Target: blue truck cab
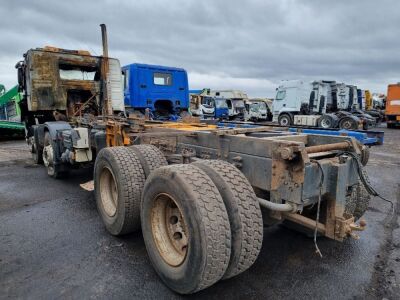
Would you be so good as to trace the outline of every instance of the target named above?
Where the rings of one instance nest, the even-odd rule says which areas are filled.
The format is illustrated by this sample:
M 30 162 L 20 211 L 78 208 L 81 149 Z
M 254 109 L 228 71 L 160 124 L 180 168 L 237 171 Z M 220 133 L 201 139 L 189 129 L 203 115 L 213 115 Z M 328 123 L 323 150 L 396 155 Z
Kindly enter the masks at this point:
M 130 113 L 140 114 L 144 114 L 147 107 L 155 119 L 175 119 L 179 116 L 183 116 L 188 114 L 189 102 L 188 78 L 187 73 L 184 69 L 180 68 L 169 67 L 134 63 L 126 66 L 122 67 L 122 73 L 124 80 L 124 99 L 126 111 Z
M 215 99 L 214 97 L 215 107 L 215 118 L 218 119 L 229 119 L 229 111 L 227 103 L 225 98 L 220 98 L 216 97 Z

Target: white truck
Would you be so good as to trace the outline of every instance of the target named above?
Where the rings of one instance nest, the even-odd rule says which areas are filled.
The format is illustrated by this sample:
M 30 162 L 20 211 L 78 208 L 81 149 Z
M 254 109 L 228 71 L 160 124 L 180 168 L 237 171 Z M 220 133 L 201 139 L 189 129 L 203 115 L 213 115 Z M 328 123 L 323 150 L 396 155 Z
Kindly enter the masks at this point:
M 193 95 L 190 95 L 190 113 L 194 116 L 199 117 L 203 119 L 212 118 L 214 118 L 215 114 L 215 107 L 214 100 L 212 97 L 208 96 L 203 96 L 195 94 L 191 94 Z
M 245 105 L 245 100 L 249 98 L 246 93 L 238 90 L 204 90 L 206 91 L 200 95 L 206 94 L 212 97 L 225 98 L 229 113 L 229 119 L 234 120 L 244 120 L 245 110 L 246 110 Z
M 277 122 L 281 125 L 288 126 L 295 124 L 301 125 L 305 120 L 306 124 L 303 125 L 316 126 L 320 116 L 326 112 L 326 98 L 328 94 L 329 85 L 326 83 L 316 81 L 310 83 L 299 80 L 292 80 L 290 81 L 283 81 L 281 85 L 277 88 L 277 93 L 273 103 L 273 121 Z
M 304 126 L 308 126 L 326 128 L 357 129 L 362 126 L 363 122 L 361 119 L 342 109 L 349 103 L 352 88 L 343 84 L 337 84 L 333 81 L 320 81 L 306 82 L 299 80 L 283 81 L 277 89 L 276 99 L 273 102 L 273 120 L 283 126 L 297 125 Z
M 255 98 L 257 99 L 250 99 L 245 101 L 245 106 L 246 108 L 244 117 L 245 121 L 271 121 L 272 119 L 272 100 L 268 99 L 261 99 Z

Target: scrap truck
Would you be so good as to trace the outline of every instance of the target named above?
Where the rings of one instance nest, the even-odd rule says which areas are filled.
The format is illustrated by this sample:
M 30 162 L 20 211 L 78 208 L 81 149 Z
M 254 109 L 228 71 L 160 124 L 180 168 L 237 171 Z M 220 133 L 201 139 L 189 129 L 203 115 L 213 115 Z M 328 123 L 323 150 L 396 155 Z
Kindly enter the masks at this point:
M 220 120 L 229 118 L 229 112 L 227 104 L 225 98 L 218 97 L 214 97 L 202 94 L 202 90 L 198 93 L 190 93 L 190 112 L 192 116 L 199 117 L 202 119 L 216 119 Z
M 249 97 L 241 91 L 237 90 L 215 90 L 205 89 L 200 95 L 213 97 L 218 98 L 225 99 L 228 110 L 229 120 L 244 120 L 246 108 L 245 105 L 245 101 Z
M 107 230 L 116 236 L 130 233 L 141 229 L 150 261 L 163 282 L 174 291 L 184 294 L 194 293 L 210 286 L 222 279 L 229 279 L 247 270 L 255 262 L 263 244 L 263 227 L 281 224 L 309 231 L 316 236 L 323 236 L 339 242 L 349 237 L 357 237 L 356 232 L 364 229 L 366 224 L 362 217 L 368 206 L 369 196 L 360 180 L 365 175 L 360 171 L 369 159 L 364 147 L 350 136 L 329 136 L 276 131 L 267 127 L 241 128 L 223 128 L 199 123 L 163 122 L 126 117 L 123 109 L 122 86 L 118 60 L 108 57 L 105 26 L 103 26 L 103 56 L 93 56 L 86 52 L 44 48 L 29 50 L 22 61 L 17 64 L 24 106 L 22 112 L 27 128 L 27 136 L 35 161 L 46 166 L 48 175 L 58 177 L 72 168 L 91 163 L 94 169 L 94 193 L 99 214 Z
M 179 68 L 134 63 L 123 67 L 122 71 L 124 83 L 124 99 L 127 113 L 133 114 L 137 116 L 144 116 L 147 108 L 154 119 L 163 120 L 175 120 L 179 118 L 188 116 L 189 102 L 188 77 L 186 70 Z
M 18 86 L 15 86 L 10 89 L 6 91 L 5 87 L 0 84 L 0 137 L 24 137 L 24 127 L 21 121 L 20 110 L 19 103 L 21 99 L 20 94 L 18 91 Z
M 395 127 L 400 125 L 400 83 L 396 83 L 398 84 L 389 84 L 388 87 L 386 103 L 386 108 L 385 112 L 387 127 L 390 128 L 395 128 Z

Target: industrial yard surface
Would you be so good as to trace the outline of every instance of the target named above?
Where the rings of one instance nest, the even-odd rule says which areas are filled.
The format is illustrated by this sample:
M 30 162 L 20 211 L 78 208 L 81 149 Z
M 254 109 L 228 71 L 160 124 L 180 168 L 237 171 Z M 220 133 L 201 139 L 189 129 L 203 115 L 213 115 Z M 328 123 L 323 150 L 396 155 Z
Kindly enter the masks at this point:
M 108 234 L 97 212 L 93 194 L 80 188 L 79 184 L 91 179 L 92 169 L 75 170 L 67 180 L 55 180 L 48 177 L 44 168 L 33 163 L 25 141 L 0 141 L 0 299 L 13 298 L 47 299 L 64 298 L 86 298 L 123 299 L 139 297 L 143 299 L 152 298 L 181 298 L 162 283 L 149 261 L 141 233 L 116 238 Z M 400 176 L 400 130 L 381 128 L 385 133 L 385 145 L 371 147 L 371 156 L 367 169 L 372 184 L 383 196 L 395 202 L 396 214 L 390 214 L 390 206 L 377 198 L 373 199 L 364 217 L 367 222 L 367 229 L 360 233 L 360 240 L 348 239 L 342 244 L 323 238 L 317 241 L 324 258 L 316 255 L 312 239 L 280 226 L 265 228 L 263 247 L 255 264 L 246 272 L 234 278 L 220 282 L 209 288 L 194 295 L 193 298 L 259 298 L 270 299 L 293 298 L 322 299 L 379 298 L 398 299 L 400 292 L 400 242 L 398 184 Z

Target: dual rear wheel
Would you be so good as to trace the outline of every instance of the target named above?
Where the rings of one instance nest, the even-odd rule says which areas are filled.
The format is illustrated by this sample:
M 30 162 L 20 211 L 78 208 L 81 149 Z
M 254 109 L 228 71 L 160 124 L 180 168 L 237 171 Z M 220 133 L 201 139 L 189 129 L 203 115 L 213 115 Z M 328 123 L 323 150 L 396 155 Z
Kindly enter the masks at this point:
M 255 261 L 260 251 L 262 243 L 263 226 L 260 208 L 252 187 L 242 173 L 231 164 L 221 161 L 200 161 L 190 164 L 167 165 L 165 158 L 155 146 L 142 145 L 131 148 L 122 147 L 106 148 L 100 152 L 95 164 L 95 190 L 98 209 L 108 230 L 115 235 L 136 231 L 141 226 L 145 243 L 151 262 L 162 280 L 174 291 L 184 294 L 192 293 L 210 286 L 219 280 L 232 277 L 248 269 Z

